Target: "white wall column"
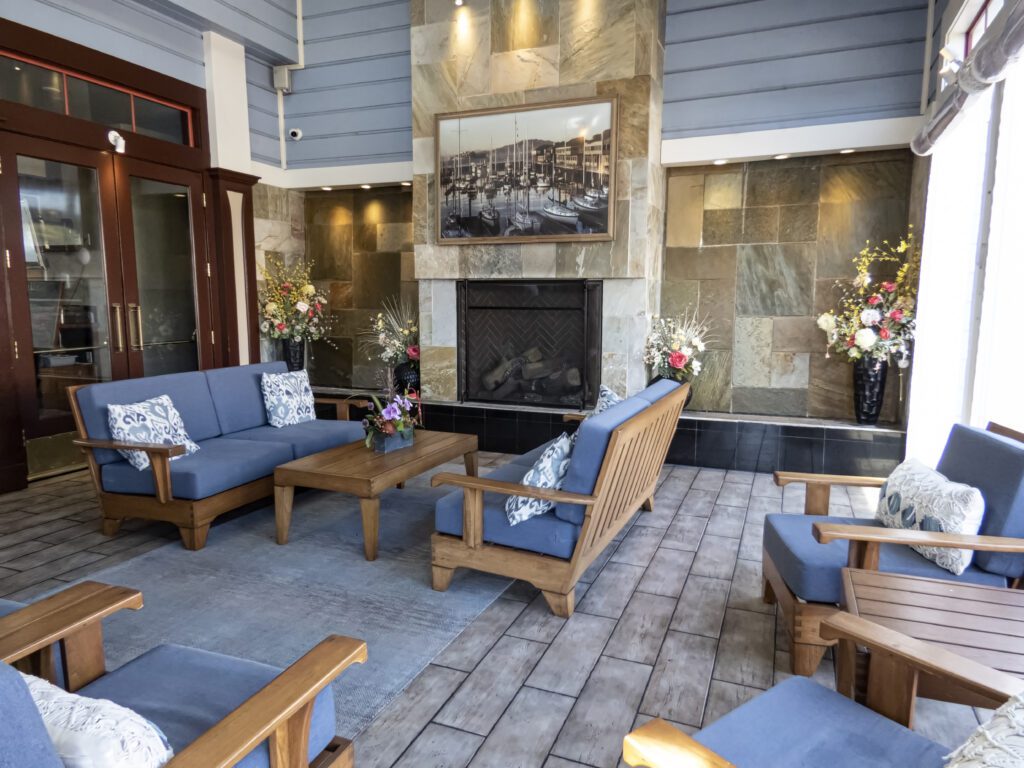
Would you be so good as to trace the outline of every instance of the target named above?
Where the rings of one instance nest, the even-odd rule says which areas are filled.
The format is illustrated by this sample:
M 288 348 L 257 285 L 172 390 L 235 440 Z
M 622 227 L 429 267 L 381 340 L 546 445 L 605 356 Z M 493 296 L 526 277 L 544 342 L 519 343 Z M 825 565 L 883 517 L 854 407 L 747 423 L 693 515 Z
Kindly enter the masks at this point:
M 211 166 L 246 173 L 252 172 L 245 58 L 245 50 L 243 46 L 215 32 L 203 32 L 207 104 L 211 150 Z

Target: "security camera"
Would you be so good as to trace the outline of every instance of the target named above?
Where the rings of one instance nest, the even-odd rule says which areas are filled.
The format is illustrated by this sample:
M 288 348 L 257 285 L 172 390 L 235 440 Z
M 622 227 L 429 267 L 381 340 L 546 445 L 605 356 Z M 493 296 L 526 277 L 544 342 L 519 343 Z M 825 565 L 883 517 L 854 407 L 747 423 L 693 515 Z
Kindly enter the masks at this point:
M 300 141 L 303 136 L 303 131 L 298 128 L 293 128 L 288 131 L 289 138 L 295 141 Z

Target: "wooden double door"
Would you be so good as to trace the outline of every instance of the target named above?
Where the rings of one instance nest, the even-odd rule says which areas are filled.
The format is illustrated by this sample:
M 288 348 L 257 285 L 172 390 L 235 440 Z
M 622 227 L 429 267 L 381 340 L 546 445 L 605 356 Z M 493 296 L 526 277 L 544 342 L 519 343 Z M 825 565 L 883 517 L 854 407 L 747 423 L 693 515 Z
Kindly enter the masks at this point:
M 202 174 L 119 155 L 0 131 L 0 224 L 4 253 L 4 324 L 9 334 L 11 381 L 6 388 L 17 399 L 22 443 L 74 430 L 65 388 L 69 385 L 193 370 L 214 366 L 213 316 Z

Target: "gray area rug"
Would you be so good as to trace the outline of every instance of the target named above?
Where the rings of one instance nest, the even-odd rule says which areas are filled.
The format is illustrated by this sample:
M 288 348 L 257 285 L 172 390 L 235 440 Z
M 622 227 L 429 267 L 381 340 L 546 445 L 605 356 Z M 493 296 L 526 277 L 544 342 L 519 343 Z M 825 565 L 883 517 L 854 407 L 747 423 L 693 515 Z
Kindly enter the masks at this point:
M 276 545 L 272 505 L 212 528 L 205 550 L 190 553 L 175 542 L 88 577 L 92 579 L 142 590 L 145 609 L 121 612 L 105 622 L 108 659 L 111 669 L 162 643 L 175 643 L 229 654 L 285 667 L 330 633 L 347 635 L 367 641 L 369 662 L 351 667 L 334 683 L 339 734 L 351 738 L 358 734 L 421 670 L 510 584 L 509 580 L 460 570 L 447 593 L 434 592 L 430 585 L 430 535 L 433 530 L 433 502 L 446 491 L 428 488 L 425 476 L 382 496 L 379 558 L 372 563 L 364 560 L 358 500 L 345 495 L 313 491 L 297 494 L 288 545 Z

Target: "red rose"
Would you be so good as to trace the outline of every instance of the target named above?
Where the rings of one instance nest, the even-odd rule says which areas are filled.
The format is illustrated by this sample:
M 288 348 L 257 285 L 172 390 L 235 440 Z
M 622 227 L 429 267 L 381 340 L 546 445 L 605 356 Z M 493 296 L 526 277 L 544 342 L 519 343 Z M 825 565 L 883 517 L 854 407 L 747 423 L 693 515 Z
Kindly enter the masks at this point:
M 669 356 L 668 362 L 671 367 L 677 369 L 682 369 L 686 364 L 689 357 L 680 351 L 674 351 Z
M 407 355 L 410 360 L 417 361 L 420 359 L 420 348 L 416 345 L 412 345 L 406 348 Z
M 280 289 L 282 293 L 287 293 L 290 291 L 291 285 L 290 283 L 286 282 L 281 284 Z
M 315 304 L 315 308 L 318 312 L 319 311 L 322 309 L 322 304 L 318 302 L 318 303 Z
M 867 303 L 872 306 L 879 304 L 882 300 L 880 296 L 876 295 L 872 295 L 867 299 Z
M 308 313 L 308 317 L 313 319 L 314 313 L 313 309 L 312 311 L 311 309 Z
M 882 340 L 887 340 L 891 338 L 891 334 L 890 330 L 886 327 L 882 327 L 879 331 L 879 335 Z
M 896 283 L 886 281 L 882 283 L 882 287 L 886 292 L 891 293 L 895 292 L 897 288 Z
M 275 327 L 278 331 L 282 331 L 283 332 L 286 328 L 287 327 L 285 323 L 281 322 L 278 322 Z
M 898 322 L 903 320 L 904 314 L 902 310 L 898 309 L 894 309 L 889 313 L 888 317 L 892 320 Z
M 847 340 L 847 344 L 845 345 L 849 348 L 852 348 L 855 344 L 855 338 L 852 334 Z

